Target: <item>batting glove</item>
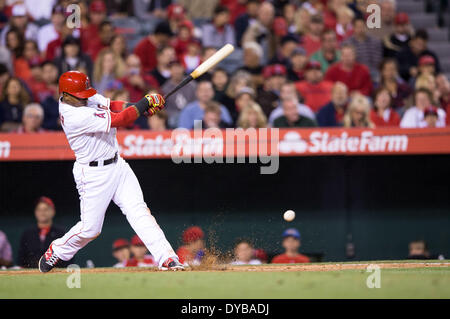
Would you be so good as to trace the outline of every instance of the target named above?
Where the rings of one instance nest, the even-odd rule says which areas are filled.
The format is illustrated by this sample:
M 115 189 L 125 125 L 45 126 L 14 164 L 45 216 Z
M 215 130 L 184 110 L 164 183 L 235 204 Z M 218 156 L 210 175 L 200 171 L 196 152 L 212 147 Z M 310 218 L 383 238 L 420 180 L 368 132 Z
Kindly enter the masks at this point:
M 154 94 L 149 94 L 145 95 L 145 97 L 148 101 L 149 105 L 149 107 L 147 111 L 149 114 L 149 116 L 151 116 L 155 114 L 157 112 L 163 109 L 164 107 L 165 100 L 164 99 L 160 94 L 152 93 Z

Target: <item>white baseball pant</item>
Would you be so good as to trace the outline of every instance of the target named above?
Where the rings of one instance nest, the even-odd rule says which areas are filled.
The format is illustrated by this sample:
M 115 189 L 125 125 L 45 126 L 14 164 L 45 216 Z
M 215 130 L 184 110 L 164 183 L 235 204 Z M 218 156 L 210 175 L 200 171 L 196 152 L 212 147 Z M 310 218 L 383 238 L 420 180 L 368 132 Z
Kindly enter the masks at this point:
M 62 237 L 53 241 L 52 247 L 57 256 L 64 261 L 70 260 L 78 251 L 100 234 L 107 208 L 111 200 L 117 204 L 133 229 L 145 244 L 159 266 L 168 258 L 177 256 L 144 201 L 142 191 L 136 176 L 126 161 L 119 156 L 117 162 L 104 166 L 92 167 L 75 162 L 73 172 L 80 199 L 81 221 L 74 226 Z

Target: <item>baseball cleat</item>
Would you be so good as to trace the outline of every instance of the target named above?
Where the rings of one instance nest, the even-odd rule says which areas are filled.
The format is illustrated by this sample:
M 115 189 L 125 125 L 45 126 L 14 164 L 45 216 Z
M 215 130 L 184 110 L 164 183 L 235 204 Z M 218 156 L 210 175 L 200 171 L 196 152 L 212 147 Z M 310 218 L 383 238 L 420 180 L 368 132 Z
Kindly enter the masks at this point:
M 162 266 L 158 268 L 165 271 L 168 270 L 177 271 L 182 270 L 180 271 L 185 270 L 184 266 L 181 264 L 177 258 L 168 258 L 162 265 Z
M 59 263 L 60 259 L 55 253 L 52 248 L 51 244 L 50 246 L 43 256 L 39 259 L 38 266 L 40 272 L 45 273 L 50 271 Z

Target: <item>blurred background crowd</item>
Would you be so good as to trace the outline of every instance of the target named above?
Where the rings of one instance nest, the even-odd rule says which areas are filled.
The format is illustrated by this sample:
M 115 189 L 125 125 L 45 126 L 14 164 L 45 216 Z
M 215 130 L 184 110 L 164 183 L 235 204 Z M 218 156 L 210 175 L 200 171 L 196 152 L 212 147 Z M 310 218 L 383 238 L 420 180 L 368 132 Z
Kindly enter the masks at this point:
M 202 62 L 228 42 L 236 47 L 235 52 L 217 67 L 180 90 L 167 101 L 165 110 L 150 118 L 140 117 L 130 129 L 148 129 L 159 131 L 180 127 L 193 128 L 194 120 L 201 120 L 204 127 L 334 127 L 443 127 L 450 124 L 450 84 L 446 72 L 450 72 L 450 61 L 445 54 L 448 50 L 448 30 L 438 26 L 444 23 L 441 16 L 425 11 L 439 11 L 446 5 L 446 1 L 403 0 L 152 0 L 40 0 L 38 6 L 34 0 L 0 0 L 0 130 L 4 132 L 27 133 L 60 130 L 58 106 L 58 77 L 65 71 L 78 70 L 88 74 L 94 87 L 102 94 L 111 99 L 135 102 L 148 92 L 167 93 Z M 374 3 L 380 7 L 380 28 L 374 27 L 367 23 L 370 14 L 366 7 Z

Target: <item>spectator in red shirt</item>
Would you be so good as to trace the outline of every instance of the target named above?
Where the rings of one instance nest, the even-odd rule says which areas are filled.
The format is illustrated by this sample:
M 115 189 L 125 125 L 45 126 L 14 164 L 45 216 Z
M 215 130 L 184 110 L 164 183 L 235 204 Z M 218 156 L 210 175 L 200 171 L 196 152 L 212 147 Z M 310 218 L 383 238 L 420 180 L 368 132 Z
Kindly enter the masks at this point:
M 144 243 L 139 237 L 138 235 L 134 235 L 131 240 L 131 244 L 130 249 L 132 254 L 132 258 L 126 261 L 125 267 L 154 267 L 158 266 L 154 259 L 152 255 L 148 254 L 148 250 Z
M 179 31 L 180 23 L 186 19 L 185 11 L 183 7 L 179 4 L 175 3 L 171 3 L 167 8 L 167 16 L 168 22 L 172 31 L 172 32 L 176 33 Z
M 324 11 L 324 16 L 325 28 L 328 29 L 335 30 L 337 23 L 337 18 L 338 10 L 343 7 L 347 7 L 347 1 L 345 0 L 329 0 Z
M 31 72 L 28 61 L 24 58 L 24 52 L 25 40 L 23 36 L 17 28 L 11 28 L 6 34 L 6 48 L 10 51 L 12 59 L 14 74 L 17 77 L 27 82 L 31 77 Z
M 58 69 L 56 65 L 52 62 L 46 61 L 40 65 L 40 69 L 39 78 L 33 77 L 28 83 L 29 86 L 33 94 L 33 100 L 36 102 L 41 103 L 47 98 L 54 95 L 58 89 Z
M 350 8 L 346 6 L 343 6 L 338 9 L 337 14 L 337 22 L 335 30 L 337 37 L 339 43 L 340 43 L 350 37 L 353 33 L 353 25 L 354 13 Z
M 103 0 L 95 0 L 90 3 L 89 8 L 89 24 L 86 26 L 81 28 L 81 44 L 83 51 L 90 55 L 91 51 L 90 48 L 92 45 L 96 45 L 100 42 L 99 31 L 99 27 L 102 22 L 107 18 L 107 9 L 105 4 Z M 91 58 L 95 58 L 92 55 Z
M 436 107 L 432 106 L 428 106 L 424 111 L 424 118 L 426 125 L 425 127 L 432 128 L 438 127 L 437 126 L 438 116 L 438 112 Z
M 89 42 L 89 46 L 84 51 L 90 56 L 92 60 L 95 60 L 99 52 L 110 45 L 115 34 L 115 29 L 113 25 L 110 21 L 106 20 L 101 22 L 98 28 L 98 39 L 93 39 Z
M 220 3 L 221 5 L 225 6 L 229 9 L 230 13 L 230 21 L 233 25 L 234 24 L 237 17 L 246 12 L 247 8 L 247 0 L 221 0 Z
M 437 93 L 439 100 L 440 107 L 445 110 L 447 115 L 446 118 L 446 125 L 449 126 L 450 124 L 450 83 L 446 75 L 442 73 L 436 76 L 436 81 Z
M 308 30 L 302 39 L 302 46 L 305 50 L 308 57 L 315 52 L 320 49 L 321 45 L 321 36 L 324 29 L 324 24 L 322 16 L 320 14 L 316 14 L 311 17 L 311 21 Z
M 201 228 L 197 226 L 193 226 L 186 229 L 183 233 L 182 238 L 184 245 L 178 248 L 177 253 L 179 260 L 182 264 L 193 265 L 199 265 L 204 254 L 205 245 L 204 240 L 204 234 Z
M 26 40 L 25 43 L 24 47 L 23 56 L 25 58 L 29 65 L 31 70 L 32 66 L 39 65 L 42 61 L 39 52 L 37 43 L 33 40 Z
M 144 72 L 148 72 L 152 70 L 156 67 L 157 63 L 157 52 L 159 48 L 166 46 L 169 42 L 173 34 L 169 25 L 167 22 L 160 22 L 156 27 L 154 33 L 141 40 L 134 49 L 134 53 L 138 56 L 141 61 L 142 67 Z
M 374 107 L 371 111 L 370 116 L 372 121 L 376 127 L 398 127 L 400 123 L 400 118 L 398 114 L 392 108 L 392 98 L 389 92 L 386 88 L 379 88 L 374 95 Z
M 181 22 L 178 28 L 178 32 L 176 37 L 175 37 L 171 43 L 171 45 L 175 50 L 178 58 L 181 59 L 182 56 L 186 53 L 188 44 L 194 39 L 192 33 L 193 35 L 193 32 L 194 26 L 192 22 L 188 20 L 183 20 L 185 21 Z
M 130 101 L 133 102 L 137 101 L 144 95 L 148 93 L 151 89 L 155 89 L 159 88 L 158 83 L 155 78 L 150 75 L 144 73 L 141 67 L 141 63 L 139 57 L 134 54 L 130 54 L 126 60 L 126 69 L 125 76 L 120 80 L 125 88 L 130 94 Z
M 290 263 L 309 263 L 310 259 L 306 256 L 298 252 L 301 246 L 300 233 L 297 229 L 291 228 L 284 231 L 282 235 L 283 238 L 282 245 L 285 250 L 285 253 L 276 256 L 272 259 L 272 263 L 283 263 L 281 264 Z
M 331 100 L 331 95 L 333 83 L 329 81 L 323 80 L 323 74 L 321 70 L 321 66 L 319 62 L 315 61 L 310 61 L 307 65 L 305 69 L 305 80 L 300 82 L 296 83 L 296 87 L 298 91 L 304 100 L 303 102 L 308 106 L 316 113 L 320 108 Z
M 346 44 L 341 47 L 341 60 L 330 67 L 326 72 L 325 79 L 334 82 L 340 81 L 346 84 L 349 89 L 350 93 L 357 92 L 367 96 L 371 95 L 373 86 L 368 67 L 356 62 L 356 54 L 354 46 Z
M 80 30 L 75 30 L 71 28 L 65 23 L 64 23 L 59 34 L 58 38 L 55 39 L 49 42 L 46 49 L 45 54 L 45 60 L 49 61 L 53 61 L 56 57 L 60 55 L 61 53 L 62 48 L 61 48 L 64 41 L 68 36 L 76 36 L 79 31 Z
M 130 259 L 131 254 L 130 249 L 130 244 L 128 240 L 127 239 L 119 238 L 113 242 L 112 251 L 113 256 L 117 261 L 117 263 L 112 267 L 118 268 L 125 267 L 126 262 Z

